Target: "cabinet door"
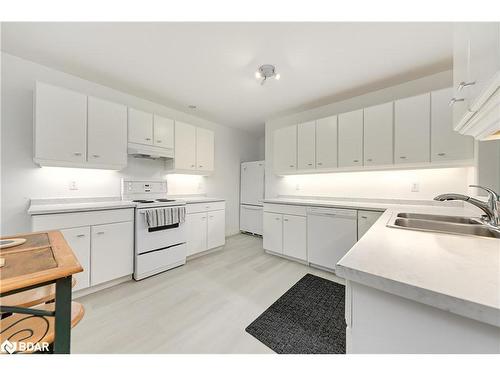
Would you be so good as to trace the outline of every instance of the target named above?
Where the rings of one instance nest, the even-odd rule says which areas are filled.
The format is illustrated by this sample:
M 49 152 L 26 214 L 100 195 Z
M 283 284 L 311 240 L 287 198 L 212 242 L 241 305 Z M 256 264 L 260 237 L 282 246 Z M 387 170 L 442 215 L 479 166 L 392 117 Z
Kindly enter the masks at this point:
M 358 236 L 357 234 L 358 241 L 378 219 L 382 214 L 382 212 L 368 211 L 364 211 L 360 210 L 357 212 L 358 228 Z
M 86 138 L 87 116 L 87 98 L 85 95 L 61 88 L 37 82 L 35 93 L 35 158 L 58 161 L 73 162 L 83 164 L 86 159 Z
M 337 160 L 337 116 L 331 116 L 316 121 L 316 168 L 337 168 L 338 165 Z
M 134 246 L 134 231 L 133 222 L 116 223 L 92 226 L 91 231 L 91 284 L 92 286 L 132 274 L 133 270 Z
M 363 154 L 363 109 L 341 114 L 338 117 L 338 133 L 339 141 L 338 139 L 339 155 L 339 167 L 343 167 L 362 166 Z
M 306 239 L 306 217 L 290 215 L 283 215 L 283 254 L 295 258 L 303 260 L 307 260 Z
M 297 153 L 298 161 L 298 169 L 315 169 L 315 151 L 316 145 L 315 126 L 315 121 L 309 121 L 311 122 L 302 123 L 298 124 L 297 130 L 298 144 L 298 149 Z
M 297 125 L 277 129 L 274 133 L 273 142 L 274 168 L 276 172 L 288 172 L 297 170 Z
M 206 171 L 214 171 L 214 133 L 213 131 L 201 128 L 196 128 L 196 169 Z
M 395 164 L 408 163 L 429 162 L 430 146 L 430 93 L 403 99 L 395 101 Z
M 491 82 L 493 78 L 500 70 L 500 23 L 496 22 L 478 22 L 471 25 L 473 25 L 470 29 L 470 64 L 469 68 L 470 76 L 470 82 L 474 82 L 474 84 L 463 88 L 462 92 L 470 91 L 471 100 L 470 105 L 472 110 L 478 110 L 481 104 L 475 105 L 475 101 L 484 91 Z
M 86 288 L 90 286 L 90 226 L 74 228 L 61 230 L 61 232 L 68 243 L 83 269 L 83 271 L 72 276 L 76 279 L 76 284 L 72 291 L 74 291 Z
M 368 166 L 373 165 L 387 165 L 393 163 L 393 102 L 370 107 L 364 109 L 364 165 Z
M 465 83 L 471 82 L 470 68 L 470 35 L 473 23 L 462 22 L 454 24 L 453 58 L 453 94 L 450 98 L 454 98 L 459 100 L 452 104 L 453 116 L 453 126 L 455 127 L 466 117 L 470 117 L 471 113 L 468 111 L 469 107 L 469 101 L 471 94 L 470 86 L 465 89 L 459 90 L 460 83 L 464 82 Z
M 177 121 L 175 123 L 175 144 L 174 148 L 175 160 L 175 169 L 196 170 L 196 128 L 189 124 Z
M 92 97 L 88 97 L 88 155 L 87 159 L 89 164 L 104 164 L 125 166 L 127 163 L 127 108 L 123 105 Z
M 283 253 L 283 235 L 282 216 L 284 215 L 274 213 L 264 212 L 263 217 L 263 247 L 264 249 L 278 253 Z
M 155 114 L 153 119 L 154 127 L 154 145 L 163 148 L 174 149 L 174 120 L 159 116 Z
M 132 108 L 128 108 L 128 141 L 130 142 L 149 145 L 153 145 L 153 115 L 150 113 L 142 111 Z
M 208 249 L 216 248 L 225 244 L 225 210 L 219 210 L 217 211 L 209 211 L 207 217 L 208 215 L 208 224 L 207 239 Z
M 187 256 L 191 255 L 207 250 L 207 215 L 206 211 L 201 213 L 186 214 L 187 240 Z
M 435 162 L 451 160 L 464 160 L 473 159 L 473 148 L 474 142 L 473 137 L 462 135 L 453 130 L 452 115 L 452 110 L 448 105 L 450 96 L 452 95 L 452 88 L 431 92 L 431 161 Z

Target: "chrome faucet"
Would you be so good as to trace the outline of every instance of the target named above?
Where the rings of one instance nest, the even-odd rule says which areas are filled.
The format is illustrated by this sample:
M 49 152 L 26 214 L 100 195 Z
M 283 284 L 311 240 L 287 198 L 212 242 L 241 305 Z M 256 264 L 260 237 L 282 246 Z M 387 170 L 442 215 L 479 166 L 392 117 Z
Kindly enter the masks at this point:
M 499 194 L 491 189 L 482 186 L 476 185 L 469 185 L 469 187 L 473 187 L 477 188 L 482 189 L 488 192 L 488 201 L 486 202 L 476 199 L 472 197 L 460 194 L 450 193 L 446 194 L 442 194 L 435 197 L 434 200 L 439 201 L 455 200 L 459 200 L 467 202 L 479 208 L 485 213 L 485 217 L 481 221 L 485 224 L 494 228 L 498 230 L 500 227 L 500 222 L 499 203 L 500 199 Z

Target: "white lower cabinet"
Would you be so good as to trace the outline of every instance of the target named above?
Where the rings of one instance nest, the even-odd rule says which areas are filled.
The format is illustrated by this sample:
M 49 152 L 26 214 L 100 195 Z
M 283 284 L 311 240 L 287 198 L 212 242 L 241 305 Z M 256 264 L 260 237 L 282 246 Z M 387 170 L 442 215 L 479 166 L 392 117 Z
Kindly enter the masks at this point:
M 187 204 L 186 209 L 187 245 L 187 255 L 189 256 L 225 245 L 225 202 L 212 202 L 206 203 Z
M 222 246 L 225 244 L 225 211 L 220 210 L 216 211 L 208 212 L 207 231 L 207 245 L 208 249 L 210 249 Z
M 307 247 L 306 240 L 307 226 L 305 212 L 305 207 L 298 207 L 283 205 L 266 204 L 264 207 L 263 224 L 263 245 L 264 249 L 275 253 L 286 255 L 285 256 L 301 260 L 307 260 Z
M 86 288 L 90 286 L 90 226 L 84 226 L 86 227 L 81 227 L 61 230 L 61 232 L 77 258 L 83 269 L 83 271 L 73 275 L 77 283 L 73 289 L 75 291 Z
M 306 217 L 290 215 L 283 215 L 283 253 L 284 255 L 303 260 L 307 260 L 306 239 Z
M 370 228 L 378 219 L 382 214 L 382 212 L 372 211 L 365 211 L 359 210 L 357 216 L 358 219 L 357 236 L 358 241 Z
M 207 212 L 201 213 L 194 213 L 186 215 L 186 224 L 188 236 L 187 239 L 187 254 L 188 256 L 207 250 Z
M 283 235 L 282 214 L 272 213 L 268 212 L 264 212 L 263 217 L 263 249 L 271 251 L 277 253 L 283 253 Z
M 84 270 L 72 276 L 77 280 L 73 291 L 80 290 L 133 274 L 134 256 L 134 208 L 89 211 L 83 212 L 72 212 L 36 215 L 32 215 L 32 231 L 60 230 Z
M 125 276 L 129 275 L 133 273 L 133 257 L 129 254 L 133 254 L 134 250 L 133 246 L 134 226 L 132 222 L 117 223 L 93 226 L 91 230 L 91 282 L 92 286 Z

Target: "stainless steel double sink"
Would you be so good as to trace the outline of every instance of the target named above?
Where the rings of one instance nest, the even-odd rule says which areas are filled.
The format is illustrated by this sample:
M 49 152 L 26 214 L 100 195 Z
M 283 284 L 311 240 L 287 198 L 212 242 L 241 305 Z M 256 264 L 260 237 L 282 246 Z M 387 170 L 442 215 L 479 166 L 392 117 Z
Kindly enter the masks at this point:
M 408 229 L 412 230 L 454 234 L 492 238 L 500 238 L 500 231 L 490 228 L 477 219 L 473 218 L 457 216 L 437 215 L 414 213 L 398 213 L 395 217 L 393 216 L 387 225 L 390 227 Z

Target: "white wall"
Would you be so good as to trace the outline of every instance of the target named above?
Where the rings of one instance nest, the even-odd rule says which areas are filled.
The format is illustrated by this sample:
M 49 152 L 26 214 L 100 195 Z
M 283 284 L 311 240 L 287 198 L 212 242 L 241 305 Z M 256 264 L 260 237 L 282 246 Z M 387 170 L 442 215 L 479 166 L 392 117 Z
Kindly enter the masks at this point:
M 362 95 L 309 110 L 266 121 L 265 132 L 266 178 L 266 197 L 271 198 L 281 195 L 369 198 L 429 199 L 442 192 L 454 191 L 460 193 L 468 193 L 467 185 L 474 180 L 474 168 L 459 168 L 424 170 L 402 170 L 335 173 L 293 176 L 276 176 L 273 172 L 272 134 L 275 129 L 286 126 L 387 102 L 400 98 L 407 97 L 452 86 L 452 71 L 445 71 L 439 73 Z M 411 192 L 410 186 L 415 182 L 420 185 L 420 192 Z
M 170 194 L 190 194 L 205 193 L 209 196 L 214 196 L 226 199 L 226 234 L 238 233 L 239 227 L 239 170 L 241 161 L 257 160 L 259 156 L 259 141 L 247 132 L 222 126 L 116 90 L 7 54 L 2 53 L 1 72 L 2 103 L 1 126 L 1 224 L 0 233 L 8 234 L 30 231 L 30 219 L 26 212 L 30 198 L 53 197 L 83 197 L 120 196 L 120 181 L 121 177 L 144 178 L 162 178 L 166 176 L 163 162 L 129 157 L 127 169 L 119 171 L 37 167 L 32 161 L 33 151 L 33 90 L 35 79 L 138 108 L 214 130 L 215 134 L 215 173 L 208 177 L 175 175 L 167 177 Z M 69 190 L 69 181 L 76 181 L 80 190 Z

